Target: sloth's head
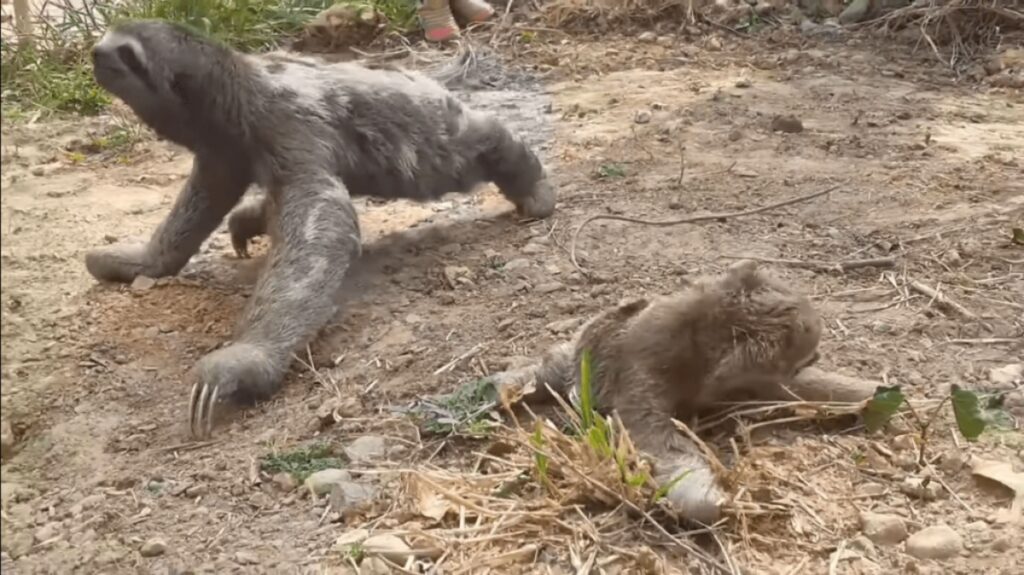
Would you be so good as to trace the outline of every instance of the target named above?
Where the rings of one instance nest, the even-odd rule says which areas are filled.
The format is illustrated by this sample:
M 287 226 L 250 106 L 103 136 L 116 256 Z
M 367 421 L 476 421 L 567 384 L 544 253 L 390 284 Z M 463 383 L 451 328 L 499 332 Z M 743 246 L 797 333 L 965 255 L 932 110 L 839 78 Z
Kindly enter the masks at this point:
M 126 103 L 148 125 L 163 137 L 189 147 L 200 137 L 195 130 L 202 130 L 206 119 L 207 95 L 213 88 L 208 85 L 211 78 L 223 77 L 231 61 L 230 54 L 223 46 L 181 25 L 158 20 L 137 20 L 113 26 L 93 48 L 92 55 L 95 78 L 99 85 Z

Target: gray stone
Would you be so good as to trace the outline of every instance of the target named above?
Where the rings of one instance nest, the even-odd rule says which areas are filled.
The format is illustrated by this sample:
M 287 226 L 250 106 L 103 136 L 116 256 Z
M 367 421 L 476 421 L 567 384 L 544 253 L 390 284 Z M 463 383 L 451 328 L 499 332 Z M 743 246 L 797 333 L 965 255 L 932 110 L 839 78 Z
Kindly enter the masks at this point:
M 351 476 L 347 471 L 339 469 L 325 469 L 314 473 L 307 477 L 304 483 L 305 487 L 317 496 L 329 494 L 335 485 L 341 483 L 351 481 Z
M 870 0 L 853 0 L 840 14 L 838 18 L 839 23 L 844 25 L 856 23 L 862 21 L 867 15 L 871 6 Z
M 343 512 L 354 507 L 358 507 L 373 500 L 376 495 L 376 491 L 373 487 L 354 482 L 341 482 L 334 485 L 330 493 L 329 504 L 332 510 L 336 512 Z
M 894 545 L 906 539 L 908 535 L 907 527 L 903 518 L 895 515 L 866 512 L 861 512 L 860 519 L 863 534 L 872 542 L 879 545 Z
M 165 554 L 168 548 L 168 547 L 165 541 L 159 538 L 153 538 L 148 540 L 141 546 L 139 551 L 142 556 L 147 558 L 156 557 Z
M 950 558 L 958 555 L 963 549 L 963 540 L 960 534 L 946 524 L 940 524 L 923 529 L 910 536 L 906 544 L 906 551 L 910 556 L 920 559 L 933 559 L 937 560 Z
M 383 437 L 370 435 L 360 437 L 349 444 L 344 450 L 347 457 L 352 461 L 369 461 L 383 457 L 386 453 L 386 441 Z

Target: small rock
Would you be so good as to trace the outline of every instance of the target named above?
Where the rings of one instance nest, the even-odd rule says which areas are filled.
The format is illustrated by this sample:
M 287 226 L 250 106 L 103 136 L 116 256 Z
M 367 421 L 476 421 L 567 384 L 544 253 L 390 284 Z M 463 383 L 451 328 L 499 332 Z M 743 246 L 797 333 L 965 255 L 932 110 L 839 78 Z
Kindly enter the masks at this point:
M 856 537 L 850 541 L 848 548 L 857 552 L 864 557 L 874 557 L 875 553 L 875 548 L 873 542 L 865 536 L 861 535 Z
M 4 541 L 7 551 L 13 559 L 17 559 L 30 553 L 34 544 L 33 535 L 24 531 L 19 531 L 10 535 L 8 540 Z
M 382 534 L 367 538 L 362 544 L 362 549 L 365 554 L 370 556 L 377 555 L 389 560 L 400 565 L 404 565 L 409 557 L 411 550 L 409 546 L 400 538 L 394 535 L 386 534 Z
M 159 538 L 153 538 L 144 542 L 139 551 L 142 556 L 147 558 L 156 557 L 165 554 L 168 548 L 168 547 L 165 541 Z
M 522 250 L 523 253 L 529 255 L 534 255 L 544 253 L 549 249 L 544 245 L 536 242 L 532 242 L 524 246 Z
M 41 543 L 55 538 L 59 536 L 60 524 L 51 522 L 44 525 L 35 531 L 34 536 L 36 543 Z
M 706 46 L 709 51 L 720 51 L 723 47 L 722 43 L 720 39 L 716 37 L 711 37 L 707 42 L 707 46 Z
M 1001 553 L 1008 551 L 1016 547 L 1011 537 L 1007 535 L 999 538 L 992 542 L 991 546 L 991 550 Z
M 776 115 L 771 122 L 771 130 L 786 133 L 799 133 L 803 131 L 804 127 L 801 120 L 795 116 L 791 115 Z
M 140 275 L 135 278 L 131 284 L 131 289 L 139 291 L 144 291 L 153 288 L 156 284 L 157 280 L 144 275 Z
M 339 512 L 343 512 L 352 508 L 360 506 L 373 500 L 376 495 L 376 490 L 369 486 L 353 482 L 342 482 L 334 485 L 330 493 L 329 502 L 332 511 Z
M 292 492 L 298 485 L 298 483 L 293 475 L 287 472 L 280 472 L 272 476 L 271 480 L 278 488 L 285 492 Z
M 637 124 L 645 124 L 650 123 L 652 117 L 652 113 L 647 110 L 638 110 L 634 116 L 634 122 Z
M 314 473 L 307 477 L 304 483 L 305 487 L 317 496 L 329 494 L 335 485 L 345 482 L 351 481 L 351 476 L 347 471 L 339 469 L 325 469 Z
M 260 559 L 257 555 L 251 552 L 245 551 L 239 551 L 235 553 L 234 559 L 236 563 L 243 565 L 256 565 L 260 563 Z
M 552 282 L 548 282 L 538 285 L 535 289 L 536 292 L 542 294 L 547 294 L 562 290 L 566 286 L 560 282 L 554 281 Z
M 920 559 L 946 559 L 957 555 L 963 550 L 963 541 L 961 535 L 947 525 L 941 524 L 923 529 L 914 534 L 906 542 L 906 552 L 913 557 Z
M 349 444 L 344 450 L 347 457 L 352 461 L 371 461 L 385 456 L 387 451 L 386 444 L 386 440 L 382 437 L 369 435 L 360 437 Z
M 735 82 L 735 87 L 740 88 L 748 88 L 752 86 L 752 81 L 748 78 L 741 78 Z
M 72 516 L 77 517 L 81 515 L 85 511 L 94 507 L 105 500 L 105 496 L 103 493 L 93 494 L 82 499 L 70 508 L 70 512 Z
M 904 493 L 913 497 L 928 501 L 937 499 L 941 493 L 941 485 L 936 481 L 918 477 L 908 477 L 900 486 L 900 490 Z
M 941 469 L 948 474 L 953 475 L 961 471 L 966 464 L 966 460 L 963 454 L 958 451 L 953 451 L 944 456 L 940 465 Z
M 729 133 L 728 137 L 729 141 L 735 142 L 741 139 L 743 135 L 742 131 L 738 129 L 734 129 Z
M 845 25 L 859 22 L 865 18 L 871 6 L 871 0 L 854 0 L 841 12 L 838 18 L 839 23 Z
M 888 489 L 884 485 L 877 483 L 866 483 L 866 484 L 859 486 L 857 490 L 857 494 L 865 497 L 879 497 L 885 495 Z
M 676 41 L 670 36 L 659 36 L 656 41 L 658 45 L 666 47 L 672 46 Z
M 894 438 L 892 444 L 894 449 L 901 451 L 907 451 L 916 450 L 917 448 L 916 444 L 912 436 L 908 434 L 904 434 Z
M 646 43 L 653 43 L 657 41 L 657 36 L 654 32 L 650 31 L 645 31 L 637 37 L 638 41 Z
M 990 369 L 988 375 L 989 380 L 998 388 L 1003 389 L 1009 389 L 1021 383 L 1024 378 L 1024 363 L 1016 363 L 997 368 Z
M 8 422 L 5 420 L 0 423 L 0 459 L 6 460 L 13 455 L 15 446 L 15 440 L 12 428 Z
M 528 268 L 531 264 L 529 260 L 525 258 L 517 258 L 507 262 L 502 268 L 506 271 L 517 271 L 522 270 Z
M 570 332 L 582 324 L 584 320 L 581 318 L 567 318 L 569 319 L 559 320 L 547 324 L 546 328 L 553 333 L 558 334 Z
M 188 487 L 185 491 L 186 497 L 193 498 L 200 497 L 206 495 L 209 491 L 209 487 L 204 484 L 198 484 Z
M 862 531 L 866 537 L 874 543 L 880 545 L 894 545 L 906 539 L 908 535 L 907 528 L 903 518 L 895 515 L 866 512 L 861 512 L 860 517 Z

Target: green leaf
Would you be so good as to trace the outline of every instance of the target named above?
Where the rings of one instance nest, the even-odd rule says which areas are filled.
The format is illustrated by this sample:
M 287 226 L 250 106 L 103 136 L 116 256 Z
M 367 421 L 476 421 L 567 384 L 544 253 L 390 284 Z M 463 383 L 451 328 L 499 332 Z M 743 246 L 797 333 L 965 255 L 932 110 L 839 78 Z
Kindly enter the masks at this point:
M 1012 228 L 1012 239 L 1013 243 L 1020 245 L 1024 245 L 1024 229 L 1020 228 Z
M 588 430 L 594 425 L 594 414 L 592 402 L 591 358 L 589 350 L 584 350 L 581 355 L 580 378 L 580 400 L 581 404 L 580 407 L 582 422 L 584 430 Z
M 986 428 L 987 423 L 981 410 L 979 399 L 975 393 L 965 390 L 954 384 L 952 388 L 952 405 L 957 426 L 961 434 L 969 441 L 977 439 Z
M 602 164 L 598 170 L 598 178 L 620 178 L 625 176 L 626 174 L 625 170 L 621 166 L 614 164 Z
M 884 427 L 905 401 L 905 397 L 902 392 L 900 386 L 879 386 L 871 400 L 867 404 L 863 413 L 865 425 L 868 432 L 874 432 Z

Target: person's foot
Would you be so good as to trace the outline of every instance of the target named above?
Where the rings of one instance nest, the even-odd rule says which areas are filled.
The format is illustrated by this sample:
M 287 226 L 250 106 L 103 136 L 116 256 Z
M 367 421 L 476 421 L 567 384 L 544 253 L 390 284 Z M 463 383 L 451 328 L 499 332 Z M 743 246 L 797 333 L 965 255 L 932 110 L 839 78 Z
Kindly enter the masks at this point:
M 495 12 L 493 7 L 484 0 L 450 0 L 452 10 L 460 17 L 469 22 L 481 22 L 490 18 Z
M 460 37 L 460 31 L 455 21 L 447 0 L 422 0 L 418 10 L 418 14 L 426 40 L 434 42 L 441 42 Z

